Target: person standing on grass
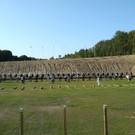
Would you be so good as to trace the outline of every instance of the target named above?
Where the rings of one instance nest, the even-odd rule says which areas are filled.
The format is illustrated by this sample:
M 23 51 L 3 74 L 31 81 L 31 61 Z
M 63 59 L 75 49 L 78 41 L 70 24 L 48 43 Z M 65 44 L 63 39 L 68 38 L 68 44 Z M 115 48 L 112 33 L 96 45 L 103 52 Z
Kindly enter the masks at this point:
M 90 81 L 91 78 L 90 73 L 88 71 L 88 77 Z
M 21 73 L 20 76 L 21 77 L 24 75 Z
M 86 80 L 85 79 L 85 73 L 83 71 L 82 77 L 82 81 Z
M 121 72 L 120 77 L 121 81 L 123 78 L 123 72 Z
M 65 77 L 65 75 L 63 71 L 62 75 L 64 79 Z
M 36 74 L 36 78 L 35 82 L 38 82 L 38 78 L 39 76 L 37 72 Z
M 70 82 L 70 73 L 68 73 L 68 82 Z
M 129 76 L 130 75 L 126 74 L 126 77 L 129 82 Z
M 97 83 L 99 87 L 100 85 L 100 78 L 101 77 L 97 76 Z
M 17 73 L 16 74 L 15 72 L 14 77 L 17 81 Z
M 102 76 L 104 76 L 104 70 L 102 73 Z
M 126 73 L 126 77 L 128 81 L 131 81 L 131 77 L 127 74 Z
M 93 78 L 95 78 L 95 74 L 96 73 L 92 72 Z
M 19 82 L 19 76 L 17 74 L 16 79 L 17 77 L 17 82 Z
M 28 78 L 28 73 L 25 73 L 25 77 Z
M 43 82 L 44 74 L 43 72 L 41 75 L 41 82 Z
M 70 82 L 70 76 L 68 76 L 68 82 Z
M 60 82 L 62 78 L 60 74 L 59 76 L 59 80 Z
M 64 78 L 66 82 L 67 80 L 67 76 L 65 74 Z
M 77 73 L 77 76 L 76 76 L 79 82 L 79 75 Z
M 73 82 L 73 79 L 75 75 L 74 71 L 71 75 L 71 79 Z
M 12 80 L 12 74 L 10 72 L 9 76 L 11 82 Z
M 114 72 L 112 72 L 111 74 L 113 77 L 114 73 Z
M 22 75 L 21 78 L 22 83 L 24 83 L 24 79 Z
M 25 83 L 25 76 L 23 76 L 23 83 Z
M 47 75 L 47 81 L 49 84 L 50 77 L 51 76 Z
M 58 79 L 60 75 L 60 74 L 58 71 L 57 73 Z
M 7 75 L 8 74 L 4 73 L 4 82 L 6 82 L 6 79 Z
M 55 79 L 54 73 L 52 76 L 52 83 L 54 83 Z
M 108 74 L 108 72 L 106 72 L 105 77 L 106 81 L 107 80 Z
M 131 74 L 131 78 L 133 78 L 133 75 L 132 70 L 130 76 Z
M 114 76 L 114 80 L 116 80 L 118 76 L 117 72 Z
M 47 73 L 47 81 L 49 84 L 50 76 L 49 72 L 47 72 Z

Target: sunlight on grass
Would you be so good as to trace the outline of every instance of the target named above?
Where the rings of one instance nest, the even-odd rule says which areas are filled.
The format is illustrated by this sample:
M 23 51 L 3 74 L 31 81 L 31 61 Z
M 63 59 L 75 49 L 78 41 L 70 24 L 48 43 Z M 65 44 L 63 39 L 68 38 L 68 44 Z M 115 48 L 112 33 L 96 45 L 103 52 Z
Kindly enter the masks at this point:
M 101 81 L 101 86 L 97 86 L 96 80 L 75 81 L 69 82 L 62 81 L 60 82 L 57 80 L 54 84 L 45 82 L 30 82 L 26 81 L 25 84 L 15 82 L 15 81 L 3 83 L 4 82 L 0 83 L 0 134 L 5 135 L 9 134 L 16 135 L 20 133 L 19 124 L 20 119 L 19 114 L 19 108 L 24 108 L 24 134 L 27 135 L 64 135 L 63 118 L 63 105 L 67 105 L 67 131 L 69 135 L 103 135 L 103 104 L 108 104 L 108 113 L 109 135 L 126 135 L 135 134 L 134 121 L 135 123 L 135 101 L 134 103 L 135 96 L 135 92 L 134 88 L 135 84 L 135 81 L 128 82 L 124 79 L 115 81 L 113 80 L 105 80 Z

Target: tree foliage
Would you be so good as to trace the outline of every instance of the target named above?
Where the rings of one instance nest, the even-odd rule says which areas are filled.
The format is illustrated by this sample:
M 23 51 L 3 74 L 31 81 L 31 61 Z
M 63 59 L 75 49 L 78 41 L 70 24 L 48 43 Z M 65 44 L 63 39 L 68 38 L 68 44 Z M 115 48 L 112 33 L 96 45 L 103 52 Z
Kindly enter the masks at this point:
M 82 49 L 78 52 L 75 52 L 75 54 L 69 54 L 64 56 L 64 58 L 83 58 L 96 57 L 113 56 L 128 55 L 135 54 L 135 30 L 131 31 L 128 34 L 128 32 L 121 31 L 117 31 L 113 37 L 112 39 L 108 40 L 102 40 L 95 44 L 93 48 L 87 49 Z
M 11 61 L 13 59 L 12 56 L 12 52 L 8 50 L 2 50 L 4 51 L 0 50 L 0 61 Z
M 35 60 L 37 59 L 30 57 L 25 56 L 27 55 L 23 55 L 19 57 L 17 56 L 13 56 L 11 51 L 7 50 L 0 50 L 0 62 L 5 61 L 18 61 L 31 60 Z

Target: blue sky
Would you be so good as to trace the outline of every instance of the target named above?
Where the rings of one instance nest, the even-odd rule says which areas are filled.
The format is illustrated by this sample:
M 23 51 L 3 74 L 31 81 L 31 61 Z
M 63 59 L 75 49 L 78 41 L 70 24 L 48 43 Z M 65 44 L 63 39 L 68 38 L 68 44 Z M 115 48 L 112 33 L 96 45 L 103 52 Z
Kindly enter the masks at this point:
M 56 58 L 59 54 L 63 56 L 68 53 L 73 53 L 83 48 L 90 48 L 94 46 L 98 41 L 112 38 L 116 31 L 120 30 L 128 32 L 135 29 L 135 10 L 134 6 L 135 4 L 135 0 L 0 0 L 0 49 L 2 50 L 6 49 L 12 51 L 13 55 L 19 56 L 24 54 L 28 56 L 39 58 L 46 58 L 48 59 L 53 56 Z

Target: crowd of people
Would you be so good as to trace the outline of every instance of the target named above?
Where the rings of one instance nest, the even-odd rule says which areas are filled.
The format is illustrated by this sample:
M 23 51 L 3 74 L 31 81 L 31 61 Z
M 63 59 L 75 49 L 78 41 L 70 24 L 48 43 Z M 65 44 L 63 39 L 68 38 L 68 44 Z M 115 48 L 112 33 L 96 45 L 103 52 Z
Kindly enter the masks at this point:
M 18 82 L 20 79 L 22 83 L 25 83 L 25 79 L 29 80 L 31 83 L 33 79 L 36 83 L 40 79 L 42 83 L 43 81 L 43 79 L 47 79 L 47 82 L 50 83 L 50 82 L 54 83 L 55 81 L 55 79 L 59 79 L 60 82 L 63 79 L 68 82 L 73 81 L 71 80 L 75 79 L 79 80 L 82 79 L 83 82 L 86 78 L 90 80 L 91 80 L 91 78 L 97 79 L 97 84 L 100 85 L 100 80 L 102 80 L 102 78 L 108 79 L 112 80 L 110 79 L 114 78 L 114 80 L 117 80 L 118 78 L 123 79 L 123 77 L 126 77 L 128 81 L 131 81 L 132 77 L 133 79 L 133 74 L 131 71 L 129 75 L 127 71 L 125 75 L 124 76 L 123 72 L 119 73 L 118 72 L 114 74 L 114 72 L 111 73 L 111 74 L 108 72 L 104 73 L 103 71 L 102 73 L 96 72 L 98 73 L 92 72 L 91 75 L 89 71 L 87 74 L 84 71 L 81 75 L 78 71 L 76 75 L 75 72 L 71 73 L 68 72 L 66 75 L 63 71 L 63 73 L 61 75 L 58 71 L 56 76 L 55 73 L 49 74 L 51 73 L 47 72 L 47 76 L 45 78 L 45 74 L 43 73 L 39 75 L 37 72 L 35 75 L 33 73 L 29 74 L 28 73 L 24 74 L 19 74 L 15 73 L 14 75 L 14 77 L 11 73 L 7 75 L 5 72 L 2 77 L 1 73 L 0 76 L 0 82 L 5 81 L 8 79 L 8 80 L 12 81 L 14 79 Z

